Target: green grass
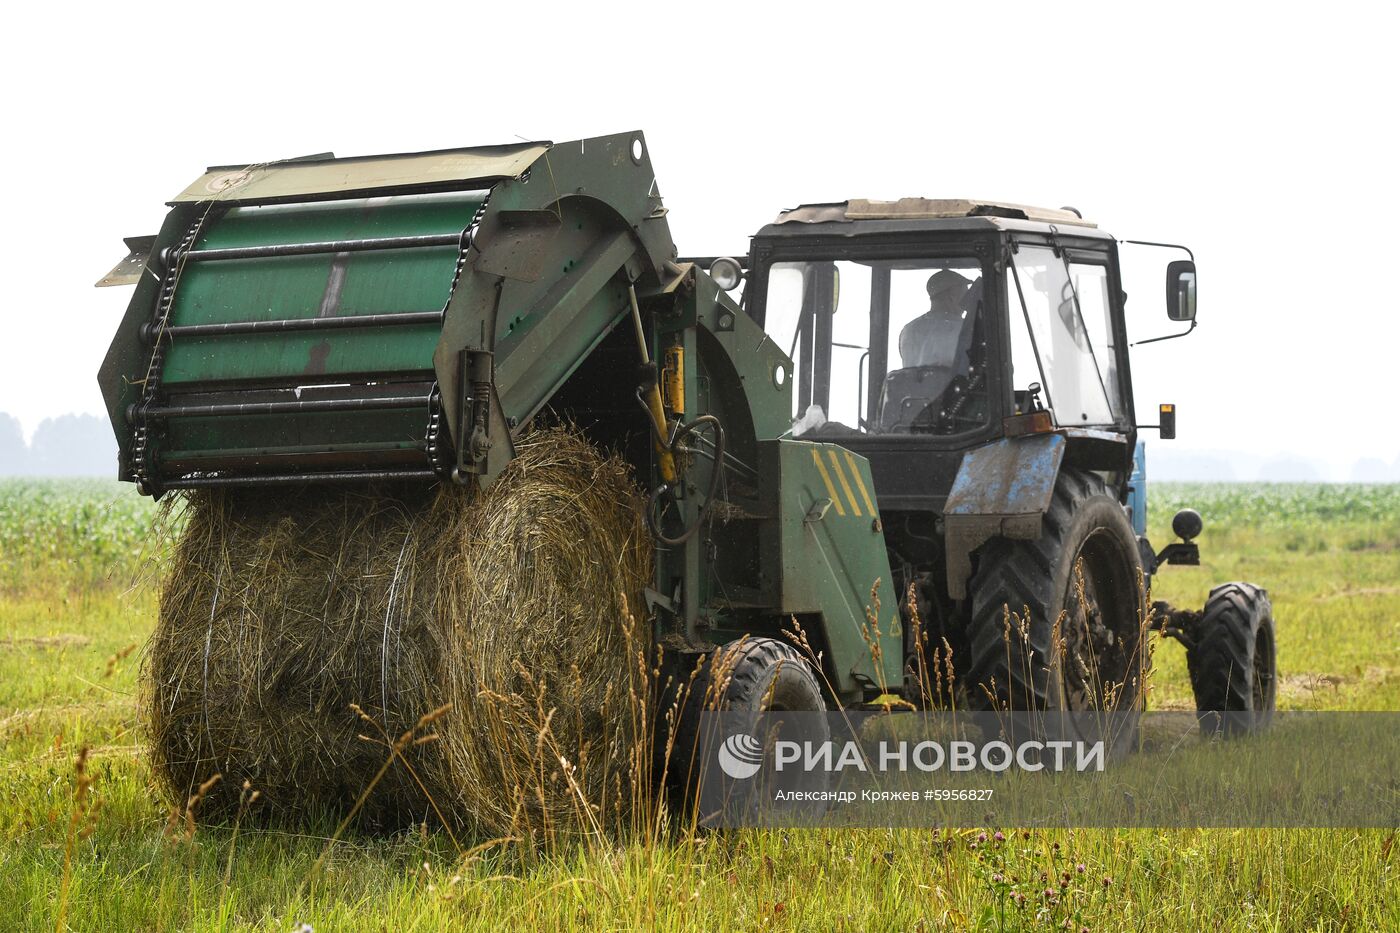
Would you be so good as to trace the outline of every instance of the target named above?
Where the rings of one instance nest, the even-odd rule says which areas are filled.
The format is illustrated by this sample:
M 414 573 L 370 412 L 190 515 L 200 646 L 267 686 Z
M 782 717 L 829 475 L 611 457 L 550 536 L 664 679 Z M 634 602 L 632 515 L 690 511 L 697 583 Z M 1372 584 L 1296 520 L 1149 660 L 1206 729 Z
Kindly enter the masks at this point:
M 606 929 L 866 930 L 1010 929 L 1173 930 L 1400 930 L 1400 857 L 1393 832 L 1344 830 L 1014 831 L 1007 827 L 948 832 L 905 830 L 750 831 L 692 836 L 676 833 L 655 844 L 594 845 L 537 856 L 506 845 L 459 853 L 442 833 L 409 833 L 386 839 L 353 835 L 330 845 L 330 824 L 275 831 L 247 826 L 167 833 L 168 804 L 159 799 L 140 751 L 135 704 L 139 650 L 156 612 L 150 586 L 131 586 L 161 555 L 150 530 L 153 508 L 115 483 L 0 482 L 0 929 L 54 929 L 61 908 L 71 929 L 291 929 L 302 921 L 327 930 L 548 929 L 584 926 Z M 1205 515 L 1202 567 L 1164 570 L 1154 596 L 1199 606 L 1213 582 L 1246 578 L 1269 588 L 1278 620 L 1284 708 L 1400 709 L 1400 487 L 1194 486 L 1154 485 L 1153 540 L 1161 548 L 1172 511 L 1190 503 Z M 1190 698 L 1180 648 L 1168 642 L 1157 653 L 1153 705 L 1185 706 Z M 75 754 L 89 745 L 90 810 L 74 816 Z M 1070 875 L 1054 907 L 1042 894 Z M 329 857 L 314 883 L 306 882 L 323 852 Z M 64 857 L 72 855 L 66 895 Z
M 1170 519 L 1178 508 L 1195 507 L 1204 518 L 1200 568 L 1169 566 L 1156 578 L 1153 596 L 1186 607 L 1200 607 L 1213 584 L 1234 580 L 1250 581 L 1268 589 L 1279 625 L 1280 708 L 1291 709 L 1400 709 L 1400 574 L 1400 485 L 1238 484 L 1158 484 L 1150 489 L 1149 537 L 1158 549 L 1171 540 Z M 1169 645 L 1157 654 L 1156 705 L 1167 708 L 1188 708 L 1192 701 L 1182 652 Z

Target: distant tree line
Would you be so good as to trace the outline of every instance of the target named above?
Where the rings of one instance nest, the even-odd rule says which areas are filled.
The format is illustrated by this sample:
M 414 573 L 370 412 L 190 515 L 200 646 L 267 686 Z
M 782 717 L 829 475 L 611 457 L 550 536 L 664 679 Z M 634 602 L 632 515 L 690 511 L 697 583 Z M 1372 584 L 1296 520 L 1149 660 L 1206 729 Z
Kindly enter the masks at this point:
M 115 476 L 117 448 L 109 422 L 105 417 L 69 414 L 46 419 L 39 424 L 30 443 L 26 443 L 20 421 L 9 414 L 0 412 L 0 476 L 29 475 Z

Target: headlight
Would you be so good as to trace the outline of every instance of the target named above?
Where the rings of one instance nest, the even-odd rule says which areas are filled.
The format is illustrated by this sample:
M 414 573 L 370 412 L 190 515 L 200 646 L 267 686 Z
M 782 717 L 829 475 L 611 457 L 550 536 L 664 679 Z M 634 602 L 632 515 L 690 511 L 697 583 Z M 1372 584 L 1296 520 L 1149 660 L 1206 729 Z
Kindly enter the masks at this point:
M 719 287 L 726 292 L 737 288 L 743 279 L 743 269 L 735 259 L 728 257 L 718 257 L 709 268 L 709 273 Z

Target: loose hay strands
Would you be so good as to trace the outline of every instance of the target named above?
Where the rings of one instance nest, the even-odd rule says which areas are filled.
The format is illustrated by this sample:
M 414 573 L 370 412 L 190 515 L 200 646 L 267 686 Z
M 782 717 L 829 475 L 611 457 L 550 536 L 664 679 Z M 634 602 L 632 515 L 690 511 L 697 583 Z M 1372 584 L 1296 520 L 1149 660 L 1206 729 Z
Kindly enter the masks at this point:
M 624 818 L 637 799 L 635 783 L 647 667 L 635 663 L 646 629 L 634 613 L 651 571 L 651 547 L 641 521 L 641 503 L 625 463 L 604 458 L 575 431 L 554 427 L 521 440 L 516 459 L 489 489 L 476 495 L 457 487 L 198 491 L 185 498 L 185 522 L 162 593 L 160 619 L 146 656 L 145 699 L 155 772 L 176 800 L 217 770 L 226 776 L 200 811 L 207 819 L 236 814 L 244 780 L 259 788 L 264 811 L 281 816 L 342 815 L 357 806 L 368 825 L 400 826 L 438 813 L 473 832 L 529 838 L 559 831 L 595 831 Z M 382 741 L 368 741 L 359 709 L 389 737 L 411 731 L 424 713 L 451 704 L 430 741 L 415 743 L 380 775 L 388 751 Z

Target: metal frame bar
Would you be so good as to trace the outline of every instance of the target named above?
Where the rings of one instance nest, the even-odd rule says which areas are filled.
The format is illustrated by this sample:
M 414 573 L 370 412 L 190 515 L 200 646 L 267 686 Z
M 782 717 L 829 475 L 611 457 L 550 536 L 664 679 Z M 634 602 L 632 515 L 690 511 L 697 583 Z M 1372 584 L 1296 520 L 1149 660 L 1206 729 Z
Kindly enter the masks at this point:
M 325 399 L 247 403 L 234 403 L 162 406 L 151 407 L 142 412 L 133 409 L 127 413 L 130 420 L 142 415 L 148 419 L 261 415 L 289 413 L 334 412 L 410 409 L 420 407 L 427 409 L 430 401 L 426 396 L 387 396 L 382 398 Z
M 163 339 L 178 337 L 229 336 L 260 333 L 347 329 L 366 327 L 442 324 L 443 311 L 399 312 L 293 319 L 168 326 L 158 335 Z M 155 341 L 154 333 L 149 323 L 142 326 L 142 338 L 149 343 Z
M 442 476 L 430 469 L 417 470 L 383 471 L 321 472 L 234 476 L 199 476 L 178 478 L 163 482 L 162 486 L 167 489 L 236 486 L 287 485 L 306 483 L 339 482 L 360 482 L 384 480 L 441 480 Z
M 459 246 L 463 233 L 459 231 L 455 233 L 299 243 L 189 250 L 184 256 L 185 262 L 203 262 L 278 257 L 434 247 Z

